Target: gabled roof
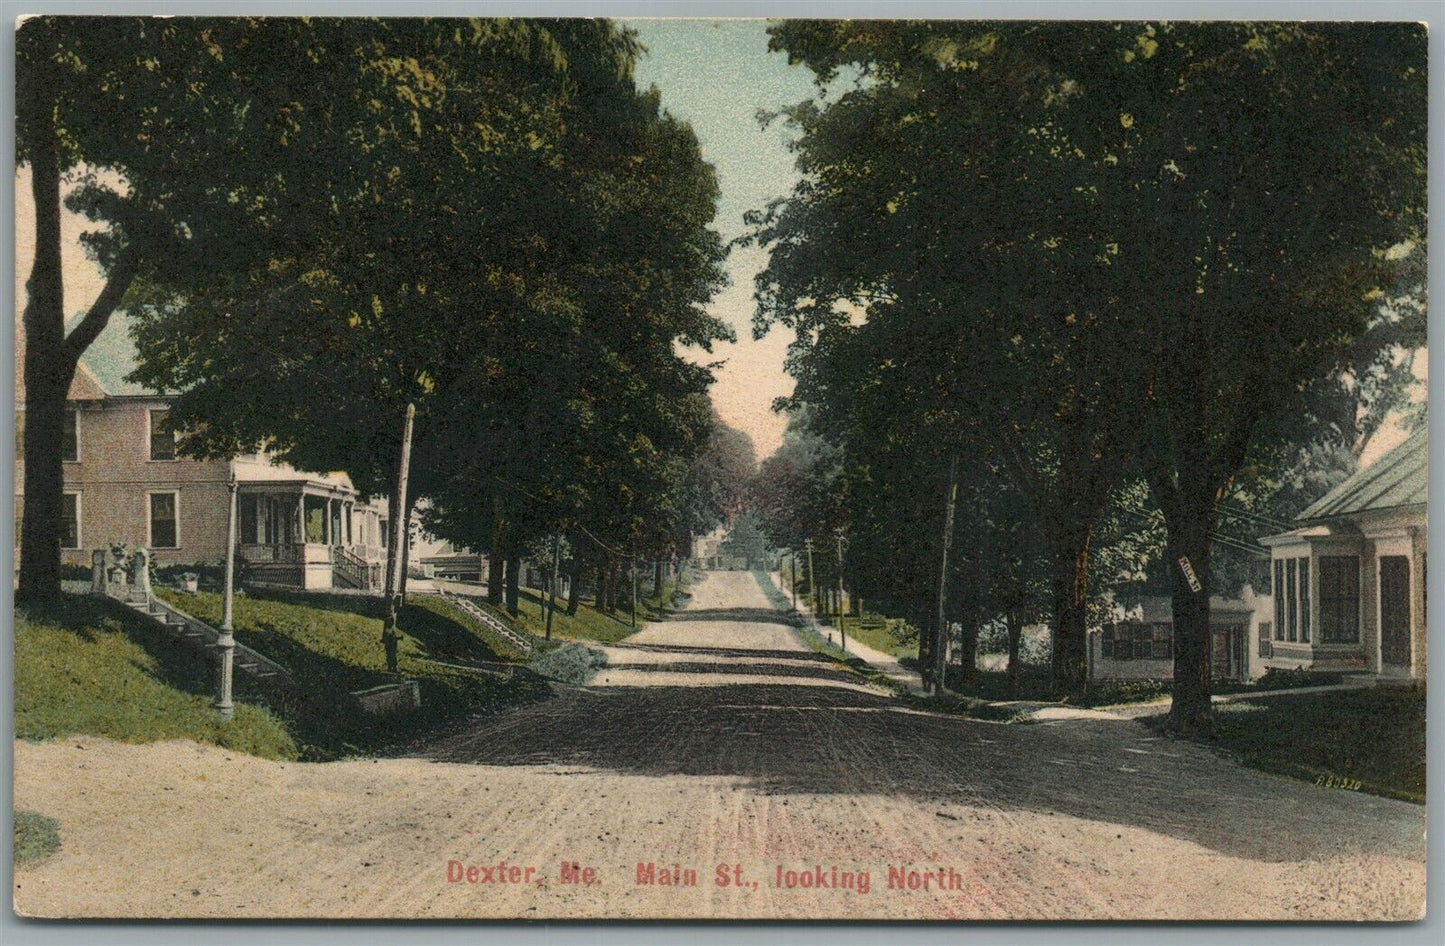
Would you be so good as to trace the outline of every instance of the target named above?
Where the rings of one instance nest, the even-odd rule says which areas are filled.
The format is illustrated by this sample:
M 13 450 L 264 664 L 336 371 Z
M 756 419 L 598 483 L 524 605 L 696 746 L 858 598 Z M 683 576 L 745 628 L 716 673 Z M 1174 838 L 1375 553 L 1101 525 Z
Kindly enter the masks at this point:
M 127 376 L 137 367 L 136 348 L 130 333 L 130 317 L 123 309 L 113 312 L 106 326 L 81 357 L 80 364 L 108 396 L 132 396 L 163 395 L 170 392 L 157 392 L 127 380 Z M 72 331 L 82 316 L 76 316 L 67 327 L 67 331 Z
M 112 314 L 105 327 L 80 358 L 68 395 L 69 400 L 98 401 L 110 396 L 164 396 L 172 392 L 156 392 L 126 379 L 137 366 L 135 345 L 130 333 L 131 320 L 125 311 L 117 310 Z M 24 373 L 24 330 L 17 319 L 15 335 L 16 345 L 15 395 L 17 407 L 25 402 Z M 83 317 L 80 312 L 67 321 L 66 332 L 73 331 Z
M 1370 466 L 1356 472 L 1302 512 L 1297 519 L 1302 521 L 1342 517 L 1373 511 L 1425 504 L 1427 497 L 1428 471 L 1428 448 L 1427 429 L 1422 427 Z

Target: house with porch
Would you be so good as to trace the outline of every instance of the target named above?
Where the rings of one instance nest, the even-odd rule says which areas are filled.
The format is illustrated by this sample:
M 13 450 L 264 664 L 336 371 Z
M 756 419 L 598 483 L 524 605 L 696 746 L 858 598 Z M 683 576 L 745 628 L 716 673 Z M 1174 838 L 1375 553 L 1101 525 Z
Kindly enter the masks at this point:
M 1371 465 L 1356 472 L 1298 515 L 1294 529 L 1260 540 L 1270 549 L 1274 594 L 1271 633 L 1259 640 L 1259 661 L 1263 667 L 1297 668 L 1363 673 L 1389 678 L 1424 680 L 1426 660 L 1426 603 L 1428 436 L 1423 427 Z
M 62 562 L 89 567 L 92 550 L 118 543 L 150 549 L 157 565 L 224 563 L 232 483 L 237 488 L 239 558 L 245 580 L 308 589 L 341 588 L 380 590 L 384 569 L 387 510 L 385 500 L 364 501 L 345 474 L 302 472 L 261 453 L 229 460 L 196 460 L 177 455 L 177 437 L 167 420 L 171 397 L 126 380 L 134 366 L 134 352 L 123 313 L 118 313 L 81 360 L 69 393 L 63 449 L 64 480 Z M 16 380 L 16 536 L 24 513 L 23 481 L 24 390 Z

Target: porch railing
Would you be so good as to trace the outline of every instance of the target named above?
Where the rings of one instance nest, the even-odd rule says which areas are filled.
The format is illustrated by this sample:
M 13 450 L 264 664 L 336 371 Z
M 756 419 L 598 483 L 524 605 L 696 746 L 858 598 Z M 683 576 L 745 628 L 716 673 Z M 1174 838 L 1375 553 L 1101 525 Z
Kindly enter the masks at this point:
M 368 561 L 343 546 L 332 546 L 332 563 L 335 576 L 350 587 L 365 590 L 374 590 L 381 587 L 382 564 Z
M 243 544 L 239 546 L 240 558 L 248 564 L 301 564 L 304 560 L 304 546 L 296 544 Z

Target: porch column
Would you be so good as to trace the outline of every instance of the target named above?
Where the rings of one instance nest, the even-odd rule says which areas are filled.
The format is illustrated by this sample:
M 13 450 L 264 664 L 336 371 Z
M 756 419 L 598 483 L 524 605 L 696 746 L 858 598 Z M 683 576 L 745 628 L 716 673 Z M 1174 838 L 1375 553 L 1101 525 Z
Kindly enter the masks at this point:
M 333 506 L 334 500 L 328 496 L 325 502 L 323 514 L 323 540 L 325 544 L 329 546 L 334 544 L 332 533 Z
M 305 496 L 304 490 L 298 495 L 297 512 L 297 516 L 298 530 L 296 538 L 296 544 L 303 545 L 306 543 L 306 527 L 304 501 Z

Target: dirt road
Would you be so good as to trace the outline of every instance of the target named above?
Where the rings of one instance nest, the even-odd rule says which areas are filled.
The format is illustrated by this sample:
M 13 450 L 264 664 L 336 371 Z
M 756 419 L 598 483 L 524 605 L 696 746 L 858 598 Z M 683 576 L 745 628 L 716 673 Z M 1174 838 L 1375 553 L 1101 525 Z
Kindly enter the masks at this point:
M 1092 719 L 1010 726 L 910 711 L 804 649 L 747 573 L 709 573 L 685 612 L 608 649 L 610 664 L 592 686 L 483 720 L 406 758 L 316 765 L 274 763 L 185 743 L 131 747 L 91 739 L 16 745 L 16 804 L 61 819 L 64 848 L 39 866 L 16 874 L 16 904 L 29 915 L 371 917 L 741 917 L 1406 919 L 1420 915 L 1424 900 L 1424 808 L 1365 795 L 1324 789 L 1238 767 L 1203 747 L 1158 739 L 1136 721 Z

